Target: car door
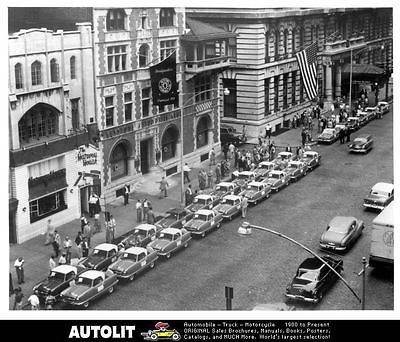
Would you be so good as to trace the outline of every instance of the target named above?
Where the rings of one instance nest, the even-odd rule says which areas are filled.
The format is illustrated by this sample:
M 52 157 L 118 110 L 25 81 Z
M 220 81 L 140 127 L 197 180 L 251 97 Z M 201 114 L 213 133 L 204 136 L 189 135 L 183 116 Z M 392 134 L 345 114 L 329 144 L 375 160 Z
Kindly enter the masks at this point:
M 114 249 L 113 249 L 108 252 L 108 257 L 109 258 L 105 259 L 104 265 L 104 269 L 106 269 L 109 265 L 117 260 L 117 251 Z
M 139 269 L 144 269 L 147 265 L 147 256 L 145 252 L 142 252 L 138 255 L 138 259 L 137 259 L 140 266 Z
M 104 290 L 104 285 L 102 277 L 98 277 L 94 279 L 93 282 L 92 288 L 94 289 L 95 297 L 101 294 Z M 89 299 L 88 297 L 87 299 Z

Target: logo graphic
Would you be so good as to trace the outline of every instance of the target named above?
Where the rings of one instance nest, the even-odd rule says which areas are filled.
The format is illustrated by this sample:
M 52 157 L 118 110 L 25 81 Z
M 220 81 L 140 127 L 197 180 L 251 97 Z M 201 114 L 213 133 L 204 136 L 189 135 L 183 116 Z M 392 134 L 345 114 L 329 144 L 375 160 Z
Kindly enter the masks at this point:
M 162 78 L 159 82 L 159 89 L 162 93 L 166 94 L 170 92 L 172 87 L 172 83 L 170 79 L 168 78 Z
M 393 231 L 386 231 L 383 236 L 383 240 L 386 246 L 391 247 L 393 247 L 394 243 L 394 236 Z
M 168 329 L 169 327 L 169 323 L 159 322 L 155 324 L 155 328 L 154 330 L 150 330 L 147 332 L 142 332 L 143 339 L 148 341 L 167 340 L 178 341 L 182 338 L 180 334 L 177 330 L 173 329 L 173 330 Z

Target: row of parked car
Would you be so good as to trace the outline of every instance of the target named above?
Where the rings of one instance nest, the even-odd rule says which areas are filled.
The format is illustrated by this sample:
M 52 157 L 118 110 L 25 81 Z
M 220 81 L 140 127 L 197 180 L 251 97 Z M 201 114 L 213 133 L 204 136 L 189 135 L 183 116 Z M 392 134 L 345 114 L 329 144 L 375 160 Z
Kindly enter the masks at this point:
M 83 259 L 76 265 L 61 265 L 54 268 L 46 279 L 35 286 L 33 290 L 42 300 L 51 295 L 54 301 L 60 301 L 73 306 L 87 308 L 92 301 L 104 294 L 113 292 L 117 283 L 121 280 L 133 280 L 143 271 L 154 268 L 160 257 L 169 259 L 173 253 L 182 248 L 187 248 L 193 236 L 199 236 L 204 237 L 210 230 L 220 228 L 224 220 L 231 220 L 241 212 L 242 201 L 245 196 L 250 204 L 255 205 L 270 196 L 271 192 L 278 191 L 293 181 L 298 180 L 321 163 L 321 155 L 314 151 L 307 151 L 299 159 L 290 152 L 281 152 L 273 162 L 260 162 L 255 170 L 239 172 L 235 174 L 230 182 L 222 182 L 216 185 L 210 193 L 196 196 L 192 204 L 184 208 L 172 208 L 159 220 L 154 225 L 145 223 L 139 225 L 123 237 L 119 245 L 107 243 L 103 243 L 95 247 L 88 257 Z

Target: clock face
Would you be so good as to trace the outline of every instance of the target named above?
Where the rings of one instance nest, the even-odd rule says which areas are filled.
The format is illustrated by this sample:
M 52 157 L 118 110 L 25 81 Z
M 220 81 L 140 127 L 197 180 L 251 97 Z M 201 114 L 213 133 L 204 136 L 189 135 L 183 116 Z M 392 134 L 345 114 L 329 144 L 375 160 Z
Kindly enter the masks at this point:
M 168 78 L 162 78 L 159 82 L 159 84 L 158 84 L 160 92 L 164 93 L 165 94 L 170 92 L 172 87 L 172 83 L 170 79 Z

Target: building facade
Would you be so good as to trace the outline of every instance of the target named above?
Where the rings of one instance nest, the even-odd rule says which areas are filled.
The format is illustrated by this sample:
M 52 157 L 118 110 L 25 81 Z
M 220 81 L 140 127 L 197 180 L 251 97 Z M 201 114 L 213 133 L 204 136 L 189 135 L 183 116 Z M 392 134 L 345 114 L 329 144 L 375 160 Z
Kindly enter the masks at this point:
M 9 162 L 10 242 L 22 242 L 44 232 L 47 226 L 47 220 L 51 218 L 55 227 L 79 216 L 88 194 L 89 181 L 84 184 L 79 180 L 82 175 L 80 167 L 84 164 L 82 157 L 82 148 L 90 148 L 89 124 L 95 124 L 93 72 L 92 36 L 90 23 L 77 24 L 77 31 L 50 31 L 46 29 L 21 30 L 8 38 L 9 64 Z M 94 170 L 97 163 L 92 163 Z
M 236 96 L 225 100 L 222 122 L 227 122 L 239 128 L 244 124 L 248 125 L 248 133 L 253 136 L 258 136 L 268 121 L 272 126 L 274 132 L 288 124 L 294 113 L 301 112 L 311 104 L 304 89 L 295 55 L 313 42 L 317 41 L 319 54 L 323 58 L 318 58 L 317 74 L 320 99 L 329 104 L 338 96 L 349 96 L 348 75 L 350 59 L 353 63 L 377 65 L 392 72 L 392 9 L 355 8 L 343 9 L 334 8 L 296 9 L 225 9 L 187 8 L 187 17 L 207 23 L 237 34 L 237 64 L 223 73 L 223 82 Z

